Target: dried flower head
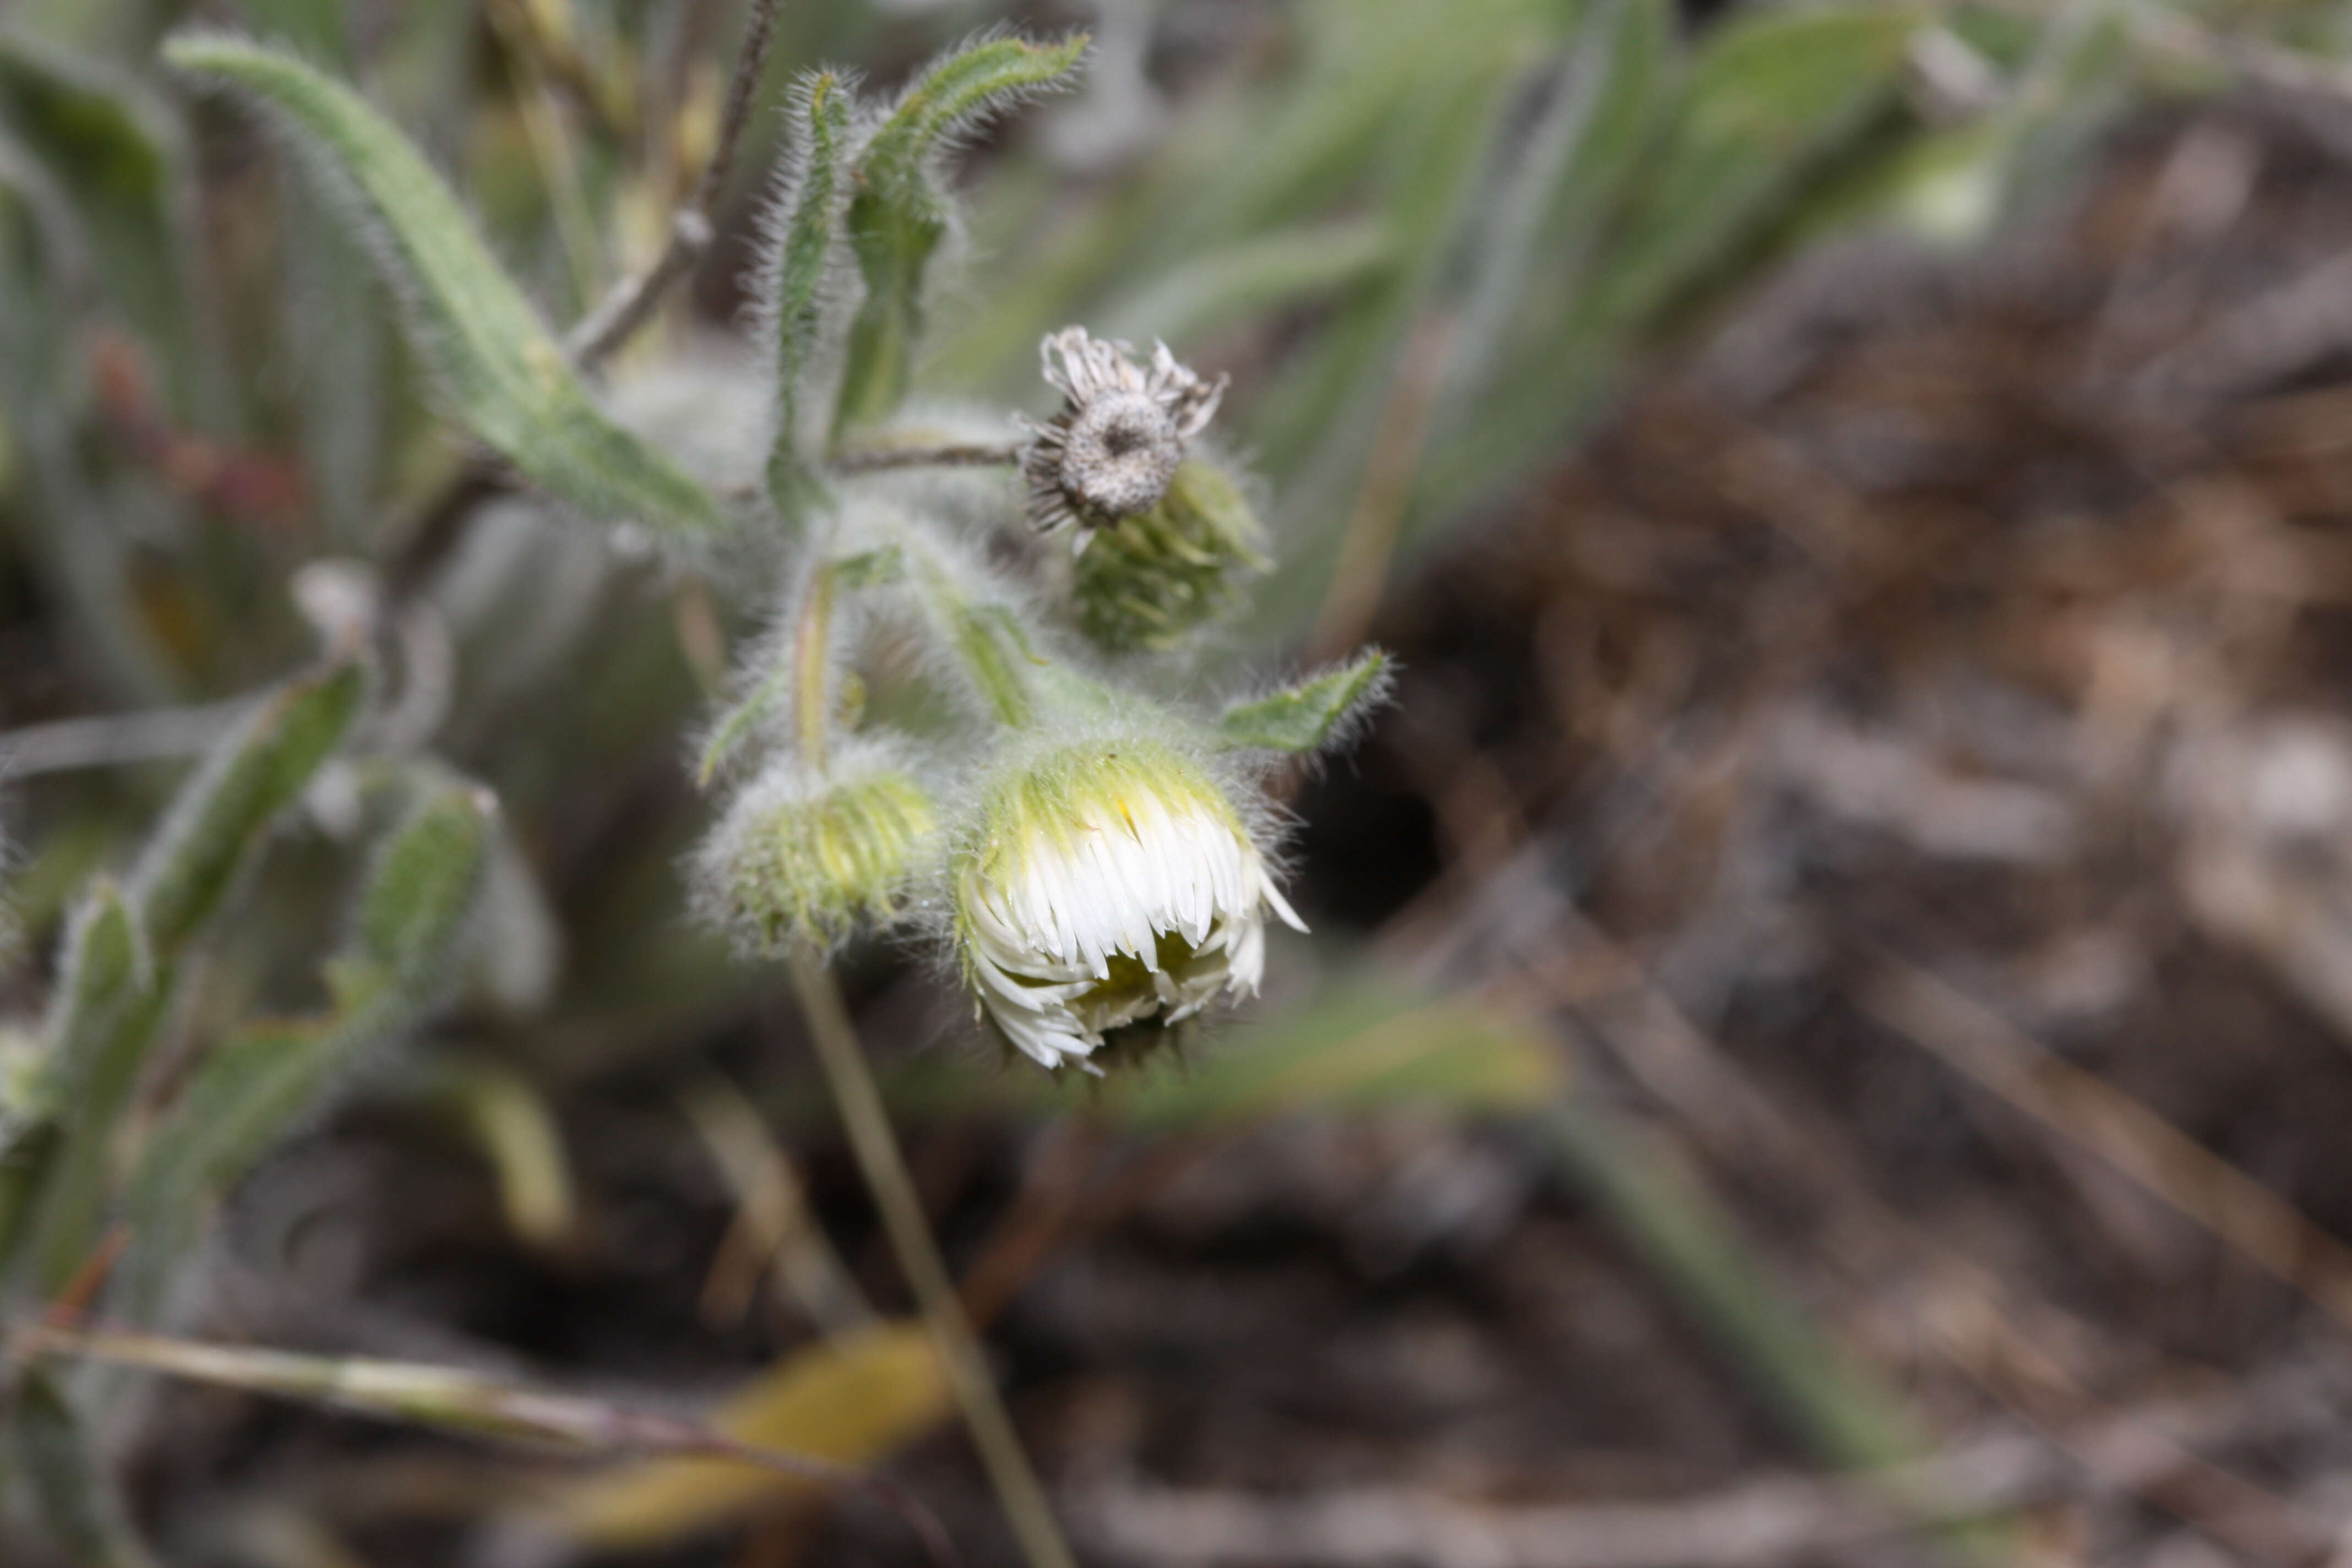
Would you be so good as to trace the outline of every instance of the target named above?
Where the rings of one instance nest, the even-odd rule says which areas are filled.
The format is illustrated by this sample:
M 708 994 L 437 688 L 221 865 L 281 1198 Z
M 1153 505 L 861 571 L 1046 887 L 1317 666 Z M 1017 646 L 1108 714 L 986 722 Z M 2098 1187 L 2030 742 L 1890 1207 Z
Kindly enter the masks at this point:
M 1018 1050 L 1047 1068 L 1080 1064 L 1102 1047 L 1185 1022 L 1223 994 L 1255 994 L 1263 974 L 1265 911 L 1302 931 L 1230 796 L 1204 770 L 1154 742 L 1129 740 L 1070 746 L 997 780 L 984 795 L 979 832 L 957 854 L 953 867 L 954 924 L 962 968 L 979 1015 Z
M 1148 510 L 1160 501 L 1192 441 L 1211 419 L 1226 386 L 1226 377 L 1209 384 L 1176 361 L 1164 343 L 1156 344 L 1149 369 L 1138 365 L 1126 343 L 1092 338 L 1083 327 L 1074 326 L 1046 336 L 1040 346 L 1045 379 L 1066 395 L 1062 408 L 1043 426 L 1034 425 L 1022 458 L 1034 521 L 1047 532 L 1076 523 L 1087 530 Z M 1076 543 L 1082 550 L 1090 535 L 1083 531 Z
M 702 896 L 709 910 L 753 947 L 773 951 L 796 939 L 824 946 L 841 939 L 861 921 L 885 922 L 896 917 L 934 838 L 938 818 L 929 795 L 905 773 L 885 766 L 859 769 L 824 780 L 807 779 L 789 762 L 754 781 L 737 799 L 698 857 Z

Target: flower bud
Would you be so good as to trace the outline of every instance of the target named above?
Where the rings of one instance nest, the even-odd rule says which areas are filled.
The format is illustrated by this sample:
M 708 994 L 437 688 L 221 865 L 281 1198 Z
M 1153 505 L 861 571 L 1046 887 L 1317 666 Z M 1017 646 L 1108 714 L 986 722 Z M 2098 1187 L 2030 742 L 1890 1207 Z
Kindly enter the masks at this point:
M 1091 546 L 1073 562 L 1073 590 L 1081 629 L 1094 643 L 1115 651 L 1164 648 L 1239 603 L 1242 581 L 1267 569 L 1263 531 L 1238 485 L 1218 466 L 1196 457 L 1183 460 L 1160 500 L 1148 510 L 1096 530 Z
M 884 923 L 895 919 L 936 837 L 936 814 L 929 797 L 906 773 L 886 767 L 824 780 L 811 780 L 788 764 L 765 773 L 741 793 L 699 853 L 698 871 L 705 910 L 756 948 L 774 952 L 795 939 L 825 947 L 845 937 L 861 921 Z
M 1221 994 L 1255 994 L 1263 974 L 1265 910 L 1305 930 L 1275 885 L 1259 848 L 1226 792 L 1200 767 L 1156 742 L 1127 739 L 1069 746 L 1002 775 L 986 786 L 978 826 L 951 863 L 955 935 L 977 1015 L 1014 1047 L 1048 1068 L 1080 1064 L 1100 1048 L 1139 1047 L 1198 1014 Z
M 1191 443 L 1213 416 L 1226 385 L 1224 377 L 1210 384 L 1176 361 L 1164 343 L 1157 344 L 1149 369 L 1136 364 L 1126 343 L 1093 339 L 1083 327 L 1072 326 L 1042 340 L 1041 354 L 1045 380 L 1064 394 L 1064 405 L 1046 425 L 1034 425 L 1022 461 L 1033 520 L 1042 531 L 1054 531 L 1074 523 L 1089 530 L 1151 510 L 1165 494 Z M 1084 550 L 1088 537 L 1082 532 L 1076 547 Z

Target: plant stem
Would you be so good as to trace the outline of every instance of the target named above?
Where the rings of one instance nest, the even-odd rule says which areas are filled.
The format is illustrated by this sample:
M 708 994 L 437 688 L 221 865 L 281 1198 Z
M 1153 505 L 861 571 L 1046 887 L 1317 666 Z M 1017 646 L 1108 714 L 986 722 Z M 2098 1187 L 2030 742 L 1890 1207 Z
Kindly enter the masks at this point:
M 669 289 L 696 268 L 715 239 L 712 215 L 735 159 L 771 50 L 781 0 L 754 0 L 726 99 L 718 141 L 688 204 L 674 214 L 667 245 L 650 269 L 623 282 L 572 329 L 565 345 L 581 370 L 595 371 L 645 324 Z
M 840 452 L 829 460 L 828 468 L 839 474 L 854 474 L 914 467 L 950 466 L 964 467 L 1011 466 L 1021 462 L 1022 447 L 1019 444 L 987 445 L 949 444 L 903 447 L 879 446 Z
M 842 995 L 816 952 L 800 945 L 786 959 L 792 984 L 853 1149 L 898 1262 L 923 1314 L 966 1425 L 1030 1568 L 1076 1568 L 998 1393 L 928 1224 Z
M 796 669 L 795 716 L 796 731 L 803 760 L 821 775 L 825 769 L 827 731 L 831 719 L 829 685 L 832 618 L 837 579 L 830 563 L 820 561 L 813 573 L 800 622 L 795 630 L 793 657 Z

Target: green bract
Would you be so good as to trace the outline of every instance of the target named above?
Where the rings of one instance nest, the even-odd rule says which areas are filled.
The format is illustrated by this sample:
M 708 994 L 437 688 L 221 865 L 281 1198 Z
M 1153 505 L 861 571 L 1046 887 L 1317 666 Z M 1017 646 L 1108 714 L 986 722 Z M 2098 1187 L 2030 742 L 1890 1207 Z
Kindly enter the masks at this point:
M 1165 649 L 1241 604 L 1246 581 L 1268 568 L 1265 533 L 1234 477 L 1205 458 L 1192 457 L 1181 463 L 1161 499 L 1150 510 L 1095 530 L 1073 564 L 1074 594 L 1080 628 L 1089 639 L 1110 650 Z
M 825 783 L 811 783 L 786 770 L 756 781 L 740 796 L 715 834 L 706 856 L 705 889 L 722 918 L 761 950 L 776 951 L 794 941 L 824 946 L 839 940 L 861 922 L 885 923 L 896 917 L 937 833 L 937 816 L 929 797 L 904 773 L 882 770 Z

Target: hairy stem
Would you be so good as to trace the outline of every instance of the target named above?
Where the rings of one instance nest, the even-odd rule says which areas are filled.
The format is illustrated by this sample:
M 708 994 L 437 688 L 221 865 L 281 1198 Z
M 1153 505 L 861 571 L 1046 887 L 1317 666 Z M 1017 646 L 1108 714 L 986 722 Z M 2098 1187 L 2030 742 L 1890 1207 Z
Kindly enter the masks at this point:
M 829 563 L 820 563 L 813 574 L 800 623 L 795 630 L 793 656 L 796 668 L 795 722 L 801 754 L 805 763 L 821 774 L 825 768 L 827 731 L 831 717 L 828 681 L 834 604 L 836 594 L 836 576 Z
M 1030 1568 L 1076 1568 L 996 1388 L 929 1227 L 842 996 L 817 952 L 800 945 L 786 959 L 793 987 L 866 1185 L 876 1203 L 898 1261 L 917 1299 L 969 1431 Z
M 828 465 L 835 473 L 855 474 L 919 467 L 953 466 L 960 467 L 1010 466 L 1020 463 L 1023 448 L 1021 443 L 1005 444 L 954 444 L 894 447 L 883 446 L 844 451 L 831 458 Z

